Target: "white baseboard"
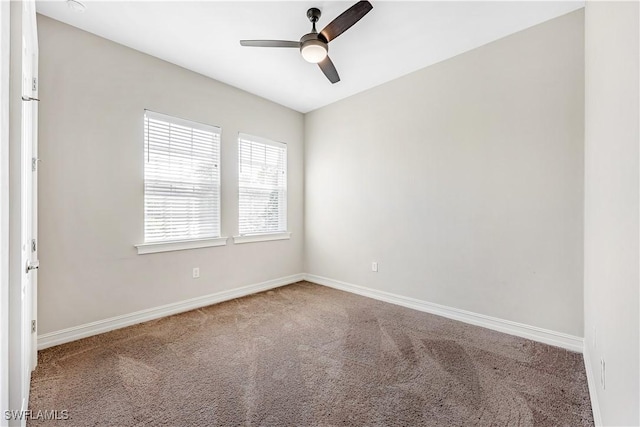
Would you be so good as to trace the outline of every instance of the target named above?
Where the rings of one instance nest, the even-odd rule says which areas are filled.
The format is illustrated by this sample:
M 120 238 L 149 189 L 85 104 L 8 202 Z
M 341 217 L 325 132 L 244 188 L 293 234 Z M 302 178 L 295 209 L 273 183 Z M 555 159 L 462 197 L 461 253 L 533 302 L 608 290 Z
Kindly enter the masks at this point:
M 509 334 L 525 338 L 577 352 L 583 352 L 583 338 L 524 324 L 433 303 L 360 286 L 306 273 L 305 280 L 310 282 L 361 295 L 386 302 L 437 315 Z
M 514 335 L 579 352 L 583 352 L 583 339 L 566 334 L 472 312 L 360 286 L 310 274 L 299 274 L 211 294 L 115 317 L 44 334 L 38 336 L 38 350 L 140 323 L 260 292 L 304 280 L 398 305 Z M 593 381 L 589 381 L 590 388 Z
M 588 345 L 584 345 L 583 358 L 584 361 L 590 398 L 594 421 L 595 426 L 598 427 L 603 426 L 599 403 L 598 399 L 597 388 L 597 381 L 595 376 L 592 370 L 592 366 L 591 362 L 590 353 Z
M 242 287 L 203 296 L 119 316 L 93 322 L 53 332 L 43 334 L 38 336 L 38 346 L 39 350 L 91 336 L 140 323 L 210 305 L 279 287 L 304 280 L 304 274 L 298 274 Z

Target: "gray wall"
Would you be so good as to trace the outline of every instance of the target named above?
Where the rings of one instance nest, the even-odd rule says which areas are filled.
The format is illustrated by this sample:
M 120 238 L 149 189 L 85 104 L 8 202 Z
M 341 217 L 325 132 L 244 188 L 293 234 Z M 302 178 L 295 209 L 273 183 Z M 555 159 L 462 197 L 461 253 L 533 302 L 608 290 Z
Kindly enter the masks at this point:
M 588 1 L 585 12 L 585 81 L 585 285 L 585 350 L 597 396 L 604 425 L 640 425 L 639 364 L 640 360 L 639 273 L 639 170 L 640 113 L 638 100 L 640 71 L 639 62 L 639 7 L 637 2 L 594 2 Z M 604 390 L 600 381 L 600 358 L 605 360 L 606 378 Z
M 316 275 L 582 337 L 583 329 L 583 106 L 584 84 L 583 13 L 582 9 L 505 38 L 310 113 L 305 118 L 305 271 Z M 379 262 L 379 273 L 371 272 L 371 261 Z
M 94 321 L 303 272 L 303 116 L 299 113 L 168 63 L 39 15 L 40 69 L 40 107 L 39 130 L 40 141 L 39 212 L 40 237 L 39 330 L 41 334 Z M 227 246 L 138 256 L 134 244 L 143 242 L 143 112 L 145 108 L 163 113 L 222 127 L 222 235 L 237 235 L 237 132 L 245 132 L 288 143 L 289 178 L 288 221 L 292 236 L 290 240 L 233 245 L 231 238 Z M 199 267 L 201 278 L 191 279 L 192 267 Z

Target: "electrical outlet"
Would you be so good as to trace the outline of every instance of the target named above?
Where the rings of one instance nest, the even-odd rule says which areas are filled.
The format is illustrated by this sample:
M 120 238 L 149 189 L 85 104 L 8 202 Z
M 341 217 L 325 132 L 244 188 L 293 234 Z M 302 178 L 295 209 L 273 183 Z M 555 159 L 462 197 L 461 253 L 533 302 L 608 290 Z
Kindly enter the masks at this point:
M 195 267 L 197 268 L 193 268 L 192 277 L 195 279 L 200 277 L 200 272 L 199 268 Z
M 605 390 L 606 388 L 606 367 L 604 358 L 602 358 L 600 359 L 601 371 L 601 381 L 602 389 Z
M 374 272 L 378 272 L 378 263 L 374 261 L 373 261 L 371 265 L 371 270 Z

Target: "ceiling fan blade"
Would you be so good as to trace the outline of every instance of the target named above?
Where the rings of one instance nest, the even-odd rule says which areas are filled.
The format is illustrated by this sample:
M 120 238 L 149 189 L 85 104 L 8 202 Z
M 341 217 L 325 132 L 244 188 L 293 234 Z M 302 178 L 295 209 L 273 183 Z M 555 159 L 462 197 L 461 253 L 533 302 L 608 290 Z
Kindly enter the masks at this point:
M 328 42 L 336 38 L 356 23 L 370 11 L 373 7 L 369 1 L 360 1 L 345 11 L 326 26 L 318 35 Z
M 334 84 L 340 81 L 340 78 L 336 69 L 331 59 L 327 56 L 325 59 L 318 63 L 319 67 L 332 84 Z
M 269 40 L 241 40 L 240 43 L 242 46 L 255 47 L 268 47 L 291 48 L 300 48 L 300 41 Z

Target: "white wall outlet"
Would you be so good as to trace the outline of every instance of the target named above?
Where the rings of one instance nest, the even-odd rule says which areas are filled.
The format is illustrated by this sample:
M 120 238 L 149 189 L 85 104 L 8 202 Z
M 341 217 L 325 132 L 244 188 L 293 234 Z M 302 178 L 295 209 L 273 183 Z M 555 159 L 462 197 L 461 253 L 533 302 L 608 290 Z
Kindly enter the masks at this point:
M 604 358 L 601 358 L 600 360 L 601 374 L 601 381 L 602 389 L 605 390 L 606 388 L 606 367 Z
M 199 268 L 195 267 L 197 268 L 193 268 L 192 277 L 195 279 L 200 277 L 200 272 Z
M 371 270 L 374 272 L 378 272 L 378 263 L 374 261 L 373 261 L 371 265 Z

